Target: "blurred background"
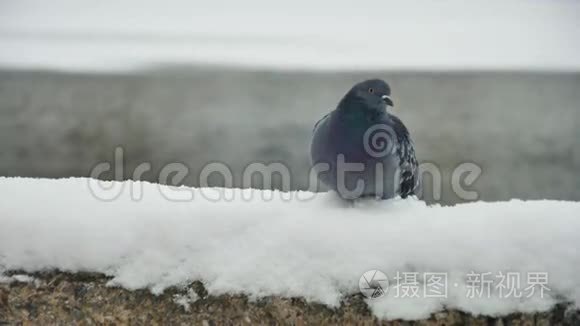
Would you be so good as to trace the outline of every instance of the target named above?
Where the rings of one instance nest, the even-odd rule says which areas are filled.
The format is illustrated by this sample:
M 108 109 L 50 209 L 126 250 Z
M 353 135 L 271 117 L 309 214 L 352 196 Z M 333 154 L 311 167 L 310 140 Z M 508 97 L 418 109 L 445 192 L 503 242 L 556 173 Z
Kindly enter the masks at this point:
M 580 200 L 580 2 L 571 1 L 309 1 L 303 0 L 280 2 L 260 0 L 241 1 L 62 1 L 0 0 L 0 176 L 58 177 L 87 176 L 97 163 L 113 160 L 115 147 L 123 147 L 127 178 L 139 163 L 150 162 L 153 171 L 143 177 L 155 182 L 163 165 L 179 161 L 191 169 L 183 184 L 197 186 L 200 169 L 209 162 L 224 162 L 234 173 L 236 187 L 240 185 L 243 168 L 253 162 L 285 162 L 292 174 L 292 189 L 308 188 L 310 136 L 315 122 L 332 109 L 354 82 L 377 77 L 390 82 L 396 106 L 394 111 L 411 130 L 419 160 L 437 165 L 443 173 L 442 198 L 435 199 L 427 181 L 425 200 L 449 205 L 464 201 L 450 190 L 452 170 L 463 162 L 473 162 L 482 167 L 482 174 L 469 189 L 475 189 L 483 200 L 504 200 L 512 198 Z M 222 185 L 222 179 L 210 179 L 212 185 Z

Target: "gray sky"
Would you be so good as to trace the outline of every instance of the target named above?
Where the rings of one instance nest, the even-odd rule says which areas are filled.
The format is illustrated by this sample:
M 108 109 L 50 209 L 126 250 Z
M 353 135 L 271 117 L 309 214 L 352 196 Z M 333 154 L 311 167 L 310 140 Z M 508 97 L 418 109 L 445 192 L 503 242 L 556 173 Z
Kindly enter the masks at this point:
M 217 63 L 264 66 L 276 68 L 349 69 L 365 68 L 424 69 L 511 69 L 580 71 L 580 1 L 542 1 L 538 0 L 498 1 L 315 1 L 299 0 L 282 2 L 259 0 L 237 1 L 152 1 L 116 0 L 84 1 L 0 0 L 0 64 L 20 67 L 35 66 L 69 69 L 125 69 L 160 63 Z

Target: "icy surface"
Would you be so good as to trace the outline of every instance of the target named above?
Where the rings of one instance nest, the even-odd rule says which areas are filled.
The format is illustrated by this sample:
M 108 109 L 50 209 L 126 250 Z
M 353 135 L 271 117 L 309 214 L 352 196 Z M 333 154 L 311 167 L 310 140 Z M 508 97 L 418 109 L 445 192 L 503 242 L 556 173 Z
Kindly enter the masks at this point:
M 241 2 L 229 1 L 190 1 L 180 0 L 164 1 L 122 0 L 83 1 L 71 0 L 46 1 L 40 0 L 8 0 L 0 3 L 0 65 L 19 68 L 45 68 L 69 70 L 120 70 L 140 68 L 156 64 L 222 64 L 287 69 L 429 69 L 443 70 L 486 69 L 515 69 L 580 71 L 580 43 L 576 41 L 580 31 L 580 3 L 576 1 L 499 0 L 485 1 L 395 1 L 391 0 L 353 1 L 284 1 L 250 0 Z
M 367 301 L 374 313 L 381 318 L 422 318 L 445 307 L 459 309 L 476 314 L 498 315 L 516 311 L 547 310 L 560 299 L 580 303 L 580 235 L 580 203 L 556 201 L 519 201 L 463 204 L 453 207 L 427 206 L 418 200 L 365 201 L 350 205 L 338 201 L 332 194 L 288 193 L 252 190 L 241 190 L 173 188 L 138 182 L 106 183 L 110 188 L 105 191 L 87 179 L 40 179 L 0 178 L 0 271 L 19 270 L 30 272 L 51 269 L 100 272 L 112 276 L 111 285 L 132 289 L 147 288 L 156 294 L 171 286 L 183 286 L 195 280 L 202 281 L 210 294 L 243 293 L 255 298 L 271 295 L 289 297 L 298 296 L 333 306 L 339 305 L 343 296 L 359 292 L 359 278 L 367 271 L 376 269 L 386 274 L 391 282 L 386 297 Z M 469 297 L 469 275 L 476 273 L 508 273 L 520 273 L 524 289 L 527 274 L 540 272 L 548 274 L 547 290 L 541 298 L 539 290 L 533 296 L 501 297 L 494 285 L 491 296 Z M 445 297 L 426 297 L 422 287 L 418 298 L 403 297 L 395 280 L 397 273 L 447 273 L 447 293 Z M 197 297 L 175 298 L 185 307 Z

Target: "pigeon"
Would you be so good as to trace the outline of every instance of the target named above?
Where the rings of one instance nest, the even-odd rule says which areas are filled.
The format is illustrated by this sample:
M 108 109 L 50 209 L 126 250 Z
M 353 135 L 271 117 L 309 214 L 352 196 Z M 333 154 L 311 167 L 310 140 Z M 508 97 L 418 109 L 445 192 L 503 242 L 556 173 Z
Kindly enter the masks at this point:
M 371 79 L 359 83 L 353 86 L 340 101 L 335 109 L 326 115 L 315 124 L 310 151 L 311 162 L 319 180 L 343 198 L 348 200 L 366 197 L 374 197 L 380 199 L 389 199 L 399 196 L 403 198 L 418 194 L 419 189 L 418 164 L 415 154 L 414 145 L 408 130 L 399 118 L 388 111 L 388 107 L 393 107 L 390 87 L 385 81 L 378 79 Z

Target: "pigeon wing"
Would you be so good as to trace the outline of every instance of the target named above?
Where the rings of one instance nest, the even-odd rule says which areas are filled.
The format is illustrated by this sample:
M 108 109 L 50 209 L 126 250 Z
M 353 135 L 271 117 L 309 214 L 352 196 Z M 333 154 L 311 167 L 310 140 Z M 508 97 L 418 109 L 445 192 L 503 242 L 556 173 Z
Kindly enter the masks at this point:
M 320 120 L 318 120 L 314 126 L 313 131 L 314 132 L 315 132 L 319 125 L 329 117 L 330 113 L 327 113 L 327 114 L 323 116 Z
M 418 162 L 415 153 L 414 144 L 407 129 L 401 121 L 397 117 L 391 116 L 397 136 L 398 143 L 397 154 L 399 158 L 400 178 L 400 196 L 404 198 L 418 193 L 419 181 L 418 173 L 419 175 Z

